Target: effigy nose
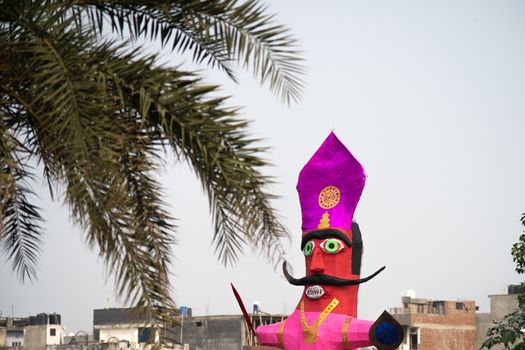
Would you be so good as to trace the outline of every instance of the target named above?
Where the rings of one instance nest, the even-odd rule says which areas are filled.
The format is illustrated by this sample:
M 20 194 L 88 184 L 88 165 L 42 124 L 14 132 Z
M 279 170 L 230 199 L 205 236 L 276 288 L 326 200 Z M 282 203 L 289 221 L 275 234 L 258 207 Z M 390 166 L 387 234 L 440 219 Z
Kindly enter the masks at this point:
M 320 273 L 324 271 L 324 262 L 323 253 L 318 249 L 314 249 L 314 251 L 312 255 L 312 259 L 310 265 L 310 271 L 316 273 Z

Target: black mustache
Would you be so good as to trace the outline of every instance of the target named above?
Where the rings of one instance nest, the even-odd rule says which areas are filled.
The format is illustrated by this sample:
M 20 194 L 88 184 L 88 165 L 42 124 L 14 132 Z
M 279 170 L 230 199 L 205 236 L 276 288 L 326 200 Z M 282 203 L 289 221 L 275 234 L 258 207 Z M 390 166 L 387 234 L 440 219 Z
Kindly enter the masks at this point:
M 352 280 L 339 278 L 334 276 L 323 274 L 315 274 L 297 279 L 291 276 L 287 269 L 287 264 L 285 260 L 283 263 L 283 272 L 286 278 L 290 284 L 298 286 L 311 285 L 319 284 L 322 285 L 345 286 L 356 285 L 366 282 L 373 278 L 381 272 L 387 267 L 383 266 L 374 273 L 364 278 Z

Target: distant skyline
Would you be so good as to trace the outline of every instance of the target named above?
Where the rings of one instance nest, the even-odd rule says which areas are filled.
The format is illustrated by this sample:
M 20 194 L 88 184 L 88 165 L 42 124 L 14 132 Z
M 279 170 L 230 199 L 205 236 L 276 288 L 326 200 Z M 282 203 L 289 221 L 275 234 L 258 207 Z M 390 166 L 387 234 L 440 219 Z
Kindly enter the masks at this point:
M 269 12 L 276 13 L 277 22 L 288 25 L 301 43 L 308 71 L 305 95 L 300 103 L 286 107 L 251 75 L 239 70 L 240 84 L 233 84 L 221 71 L 203 71 L 207 82 L 224 84 L 223 95 L 232 95 L 229 106 L 243 106 L 243 117 L 252 121 L 252 136 L 263 139 L 262 144 L 271 148 L 264 156 L 274 165 L 265 171 L 277 180 L 271 190 L 281 197 L 274 203 L 291 235 L 287 259 L 297 277 L 304 275 L 304 260 L 300 250 L 301 216 L 295 185 L 300 170 L 332 129 L 360 162 L 369 176 L 355 216 L 362 230 L 364 246 L 362 274 L 366 276 L 386 264 L 386 271 L 360 287 L 359 318 L 373 320 L 385 309 L 399 306 L 402 291 L 413 289 L 418 297 L 449 300 L 474 299 L 482 312 L 488 311 L 490 294 L 506 293 L 506 286 L 524 279 L 515 273 L 510 251 L 523 229 L 518 220 L 525 209 L 525 1 L 384 1 L 309 1 L 269 1 Z M 170 212 L 178 219 L 172 282 L 176 303 L 191 307 L 196 315 L 240 313 L 228 283 L 233 282 L 248 306 L 257 299 L 266 313 L 292 313 L 303 288 L 292 286 L 282 277 L 280 265 L 276 269 L 261 258 L 251 256 L 249 246 L 236 267 L 222 267 L 211 248 L 211 221 L 206 197 L 188 167 L 168 155 L 165 169 L 159 175 Z M 88 249 L 78 228 L 71 224 L 67 208 L 49 200 L 45 184 L 36 184 L 47 223 L 37 282 L 21 284 L 5 262 L 0 267 L 0 308 L 4 316 L 21 316 L 59 312 L 67 332 L 92 331 L 93 309 L 124 306 L 116 300 L 111 276 L 107 276 L 98 252 Z M 162 59 L 172 65 L 191 66 L 189 59 L 165 51 Z

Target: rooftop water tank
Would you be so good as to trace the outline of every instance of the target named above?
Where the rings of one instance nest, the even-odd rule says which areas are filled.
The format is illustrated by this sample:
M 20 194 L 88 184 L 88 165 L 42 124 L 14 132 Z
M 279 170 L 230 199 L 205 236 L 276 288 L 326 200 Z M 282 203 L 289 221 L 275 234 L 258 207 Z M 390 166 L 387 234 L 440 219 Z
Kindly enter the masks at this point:
M 49 324 L 56 325 L 60 325 L 61 323 L 61 315 L 59 314 L 54 313 L 49 315 Z
M 413 289 L 409 289 L 407 290 L 402 292 L 401 295 L 403 297 L 408 297 L 412 299 L 415 299 L 416 297 L 416 293 Z

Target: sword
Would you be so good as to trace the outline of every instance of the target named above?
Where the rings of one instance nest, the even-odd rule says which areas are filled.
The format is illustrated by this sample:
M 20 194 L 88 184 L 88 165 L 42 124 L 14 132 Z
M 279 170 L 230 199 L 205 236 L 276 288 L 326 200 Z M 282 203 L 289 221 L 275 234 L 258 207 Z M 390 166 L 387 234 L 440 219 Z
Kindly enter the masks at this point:
M 254 327 L 252 322 L 239 294 L 233 284 L 234 283 L 230 283 L 231 285 L 232 290 L 241 310 L 249 329 L 256 338 L 257 340 L 257 334 Z

